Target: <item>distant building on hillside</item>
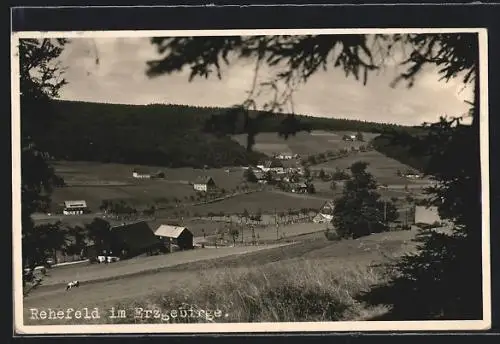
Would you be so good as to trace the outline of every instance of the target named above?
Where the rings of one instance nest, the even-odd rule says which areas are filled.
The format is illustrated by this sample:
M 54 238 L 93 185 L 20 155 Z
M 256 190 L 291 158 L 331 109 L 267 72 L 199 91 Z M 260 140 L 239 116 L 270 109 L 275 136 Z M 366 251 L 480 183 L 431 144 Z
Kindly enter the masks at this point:
M 351 134 L 349 135 L 344 135 L 342 139 L 345 141 L 356 141 L 356 135 Z
M 280 153 L 276 155 L 275 154 L 275 158 L 281 160 L 289 160 L 298 158 L 298 155 L 296 154 L 285 152 L 281 153 Z
M 193 235 L 187 227 L 170 225 L 162 224 L 154 231 L 155 236 L 157 236 L 168 248 L 171 252 L 172 244 L 176 245 L 182 250 L 193 249 Z
M 64 215 L 79 215 L 83 214 L 88 211 L 88 208 L 85 200 L 78 200 L 74 201 L 64 201 L 64 205 L 63 212 Z
M 302 182 L 303 183 L 299 183 L 295 184 L 291 187 L 291 191 L 294 193 L 307 193 L 308 189 L 308 185 Z
M 415 173 L 409 173 L 405 174 L 405 177 L 411 179 L 418 179 L 422 178 L 421 174 Z
M 203 192 L 207 192 L 212 191 L 216 189 L 216 185 L 212 177 L 206 176 L 200 176 L 193 182 L 193 186 L 194 190 Z
M 140 179 L 151 179 L 152 176 L 151 173 L 145 172 L 146 171 L 141 171 L 137 169 L 134 169 L 132 173 L 133 177 L 133 178 Z

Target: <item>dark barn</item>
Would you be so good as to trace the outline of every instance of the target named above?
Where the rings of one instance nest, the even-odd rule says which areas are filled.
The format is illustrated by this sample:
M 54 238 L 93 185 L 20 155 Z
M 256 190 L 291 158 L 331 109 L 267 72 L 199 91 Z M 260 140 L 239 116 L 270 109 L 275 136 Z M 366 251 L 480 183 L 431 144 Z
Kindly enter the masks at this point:
M 158 237 L 155 236 L 148 224 L 144 221 L 137 222 L 113 227 L 111 229 L 113 240 L 112 250 L 113 254 L 124 258 L 128 258 L 137 256 L 143 254 L 153 255 L 159 251 L 164 251 L 164 247 Z
M 166 245 L 174 244 L 178 245 L 181 250 L 193 249 L 193 234 L 186 227 L 169 225 L 160 225 L 153 234 L 161 240 Z

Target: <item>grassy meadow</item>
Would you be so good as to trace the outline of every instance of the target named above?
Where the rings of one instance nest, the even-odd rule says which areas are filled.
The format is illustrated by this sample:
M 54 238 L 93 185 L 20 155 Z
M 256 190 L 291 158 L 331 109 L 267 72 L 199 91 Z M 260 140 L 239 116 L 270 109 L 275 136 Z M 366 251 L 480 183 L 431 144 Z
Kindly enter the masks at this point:
M 392 184 L 399 185 L 410 184 L 413 182 L 406 178 L 397 176 L 397 171 L 406 172 L 410 167 L 394 159 L 390 158 L 375 150 L 364 152 L 360 152 L 341 158 L 333 160 L 313 166 L 311 169 L 316 170 L 322 169 L 326 172 L 331 172 L 337 169 L 347 169 L 354 163 L 358 161 L 363 161 L 369 164 L 366 170 L 376 178 L 379 183 L 384 184 Z
M 385 283 L 387 276 L 376 268 L 375 264 L 414 250 L 411 240 L 415 234 L 412 230 L 377 234 L 355 240 L 346 240 L 335 242 L 327 241 L 321 233 L 305 237 L 295 244 L 255 251 L 242 254 L 188 262 L 139 275 L 127 275 L 125 269 L 117 279 L 91 283 L 68 293 L 48 286 L 37 289 L 25 299 L 25 318 L 29 317 L 29 307 L 100 307 L 103 311 L 112 307 L 126 309 L 130 316 L 124 319 L 111 319 L 104 317 L 92 321 L 96 323 L 161 323 L 162 319 L 136 319 L 132 316 L 135 307 L 156 308 L 166 310 L 192 306 L 196 309 L 221 310 L 225 317 L 211 320 L 205 318 L 168 320 L 171 322 L 243 322 L 364 320 L 380 315 L 387 310 L 384 306 L 369 307 L 357 301 L 356 297 L 376 284 Z M 75 324 L 78 320 L 63 320 L 50 323 Z M 200 251 L 217 251 L 217 249 L 200 249 Z M 27 319 L 28 323 L 44 324 L 35 322 Z M 116 269 L 110 264 L 109 269 Z
M 175 198 L 182 200 L 197 195 L 189 183 L 193 181 L 199 176 L 209 176 L 213 178 L 217 186 L 227 192 L 234 190 L 244 182 L 243 171 L 239 168 L 202 169 L 184 168 L 165 168 L 153 166 L 128 165 L 124 164 L 111 164 L 91 162 L 67 162 L 61 161 L 53 163 L 56 173 L 62 177 L 68 186 L 55 189 L 52 195 L 53 205 L 56 206 L 66 200 L 72 200 L 85 199 L 91 211 L 97 211 L 103 199 L 116 200 L 124 200 L 136 206 L 149 206 L 160 200 L 171 200 Z M 134 168 L 151 173 L 161 171 L 165 173 L 165 179 L 143 180 L 132 178 L 132 172 Z
M 256 136 L 254 150 L 270 156 L 276 153 L 285 152 L 289 152 L 303 156 L 325 152 L 331 150 L 337 150 L 345 148 L 358 147 L 364 144 L 378 135 L 373 133 L 362 133 L 366 142 L 350 142 L 341 140 L 344 134 L 353 134 L 353 132 L 335 131 L 336 132 L 318 130 L 309 132 L 300 132 L 292 136 L 285 140 L 276 133 L 260 133 Z M 247 135 L 241 134 L 232 136 L 233 139 L 242 145 L 246 144 Z

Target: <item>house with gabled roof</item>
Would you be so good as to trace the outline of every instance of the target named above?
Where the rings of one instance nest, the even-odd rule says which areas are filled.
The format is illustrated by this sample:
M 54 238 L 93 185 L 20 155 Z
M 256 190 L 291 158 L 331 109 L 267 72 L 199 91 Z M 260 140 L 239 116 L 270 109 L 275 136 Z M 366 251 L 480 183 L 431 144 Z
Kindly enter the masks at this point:
M 152 174 L 146 171 L 139 169 L 134 169 L 132 173 L 133 178 L 140 179 L 150 179 L 152 178 Z
M 212 190 L 216 189 L 216 185 L 212 177 L 208 176 L 200 176 L 193 182 L 193 186 L 194 190 L 204 192 L 212 191 Z
M 88 211 L 88 209 L 87 204 L 85 200 L 71 200 L 67 201 L 64 201 L 64 205 L 63 212 L 64 215 L 80 215 Z
M 114 255 L 126 258 L 127 257 L 132 257 L 146 253 L 146 254 L 150 255 L 157 251 L 161 251 L 164 247 L 160 239 L 156 236 L 154 234 L 152 230 L 146 221 L 139 221 L 131 223 L 114 226 L 110 228 L 112 238 L 113 242 L 111 250 Z
M 266 172 L 270 171 L 273 172 L 279 173 L 283 173 L 285 169 L 281 161 L 275 159 L 272 159 L 265 161 L 257 166 L 261 171 Z
M 193 235 L 187 227 L 182 226 L 162 224 L 154 231 L 154 235 L 158 237 L 162 242 L 170 247 L 173 244 L 177 245 L 181 250 L 192 249 L 193 247 Z
M 331 222 L 333 218 L 334 202 L 333 200 L 328 200 L 330 201 L 326 201 L 319 211 L 315 218 L 312 220 L 316 223 L 327 223 Z

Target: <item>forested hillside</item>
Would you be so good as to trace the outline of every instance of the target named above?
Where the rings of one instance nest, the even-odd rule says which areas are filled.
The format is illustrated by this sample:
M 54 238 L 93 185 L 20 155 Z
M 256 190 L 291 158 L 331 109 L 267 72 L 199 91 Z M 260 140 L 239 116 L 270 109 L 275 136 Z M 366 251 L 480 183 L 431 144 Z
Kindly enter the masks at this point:
M 430 157 L 421 151 L 415 150 L 415 144 L 410 145 L 408 139 L 423 133 L 422 129 L 411 128 L 412 130 L 388 132 L 382 134 L 376 137 L 372 142 L 373 148 L 381 153 L 402 163 L 412 167 L 424 173 Z
M 230 138 L 229 134 L 243 133 L 249 126 L 242 118 L 233 118 L 241 115 L 223 108 L 208 108 L 178 105 L 127 105 L 94 103 L 70 101 L 54 101 L 52 105 L 55 118 L 50 127 L 40 127 L 34 135 L 39 146 L 50 153 L 56 159 L 93 161 L 181 167 L 186 166 L 199 168 L 204 166 L 215 167 L 252 164 L 263 157 L 260 153 L 250 152 Z M 282 120 L 288 116 L 282 114 L 256 113 L 251 116 L 259 118 L 252 123 L 254 131 L 263 132 L 281 132 L 284 125 L 294 125 L 303 130 L 345 130 L 383 133 L 387 131 L 405 128 L 393 125 L 351 120 L 296 116 L 293 123 Z

